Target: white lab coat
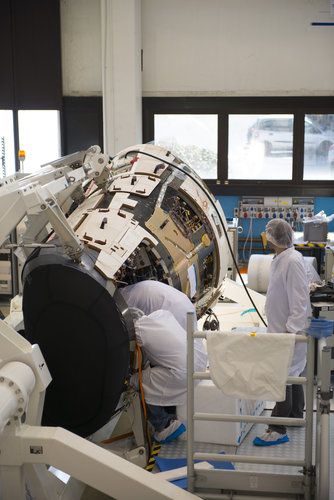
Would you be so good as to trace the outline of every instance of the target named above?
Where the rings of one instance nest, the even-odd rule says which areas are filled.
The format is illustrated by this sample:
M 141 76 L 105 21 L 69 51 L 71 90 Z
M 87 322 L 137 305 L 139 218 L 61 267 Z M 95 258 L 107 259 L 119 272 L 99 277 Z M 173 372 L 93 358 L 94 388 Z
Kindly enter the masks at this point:
M 193 326 L 197 329 L 196 311 L 193 305 L 187 296 L 177 289 L 169 285 L 153 280 L 146 280 L 119 289 L 129 307 L 138 308 L 147 315 L 159 309 L 170 311 L 183 329 L 187 330 L 187 312 L 192 312 L 195 316 L 196 325 Z
M 169 285 L 157 281 L 147 280 L 119 289 L 129 307 L 137 308 L 144 312 L 145 315 L 149 315 L 157 310 L 163 310 L 171 312 L 181 327 L 187 332 L 187 313 L 190 312 L 194 314 L 194 330 L 197 330 L 197 322 L 196 309 L 188 297 L 184 293 Z M 194 339 L 194 348 L 196 352 L 201 353 L 201 359 L 207 363 L 207 356 L 205 346 L 202 339 L 197 339 Z
M 187 338 L 186 331 L 180 325 L 171 312 L 163 310 L 158 310 L 148 315 L 143 316 L 135 322 L 136 335 L 138 342 L 150 361 L 150 366 L 142 371 L 142 379 L 145 401 L 150 404 L 160 406 L 174 406 L 184 404 L 186 399 L 187 385 Z M 205 371 L 207 364 L 207 355 L 201 345 L 197 344 L 194 348 L 194 359 L 195 371 Z M 131 377 L 131 385 L 138 386 L 138 373 Z
M 304 261 L 302 255 L 292 247 L 282 252 L 273 259 L 270 270 L 269 286 L 267 292 L 265 310 L 268 322 L 267 331 L 273 333 L 283 333 L 288 332 L 292 333 L 305 332 L 308 325 L 308 319 L 311 315 L 309 288 Z M 306 363 L 306 354 L 307 348 L 306 343 L 297 343 L 294 350 L 294 354 L 292 362 L 290 366 L 289 376 L 299 376 L 305 367 Z

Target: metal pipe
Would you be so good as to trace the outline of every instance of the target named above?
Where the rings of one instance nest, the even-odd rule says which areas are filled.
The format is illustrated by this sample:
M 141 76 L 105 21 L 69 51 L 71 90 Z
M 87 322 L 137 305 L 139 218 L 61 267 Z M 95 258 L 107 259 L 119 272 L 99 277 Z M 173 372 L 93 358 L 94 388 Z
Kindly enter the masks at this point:
M 252 495 L 245 494 L 239 493 L 241 494 L 236 494 L 232 491 L 229 493 L 201 493 L 201 497 L 205 500 L 256 500 L 256 498 Z M 280 495 L 275 495 L 265 496 L 261 495 L 261 500 L 282 500 L 282 496 Z
M 321 416 L 320 424 L 321 426 L 320 459 L 319 476 L 318 474 L 319 482 L 319 499 L 324 500 L 329 500 L 329 464 L 330 460 L 329 437 L 330 430 L 329 419 L 329 414 L 324 412 Z
M 307 378 L 305 377 L 288 377 L 287 380 L 287 384 L 302 385 L 307 383 Z M 210 371 L 206 371 L 208 372 L 194 372 L 193 377 L 193 379 L 197 379 L 210 380 L 211 378 Z
M 269 464 L 291 466 L 305 466 L 305 461 L 303 460 L 282 458 L 278 457 L 249 456 L 229 454 L 205 453 L 200 453 L 198 452 L 194 454 L 194 460 L 214 461 L 244 463 Z
M 305 468 L 304 472 L 305 490 L 305 495 L 304 493 L 305 500 L 310 500 L 311 496 L 312 484 L 311 480 L 314 470 L 312 460 L 312 449 L 313 427 L 313 389 L 314 367 L 314 362 L 315 340 L 313 336 L 308 336 L 307 339 L 308 344 L 307 353 L 306 376 L 307 380 L 306 391 L 306 411 L 305 416 L 306 420 L 305 441 Z
M 322 500 L 329 500 L 329 464 L 330 460 L 329 445 L 329 438 L 330 428 L 329 424 L 330 402 L 331 395 L 330 386 L 330 371 L 331 347 L 326 346 L 322 350 L 321 377 L 320 405 L 321 417 L 320 463 L 319 474 L 319 498 Z
M 201 498 L 205 500 L 256 500 L 256 496 L 255 498 L 254 495 L 244 494 L 242 493 L 236 494 L 232 491 L 228 493 L 201 493 Z M 282 500 L 282 495 L 278 494 L 279 495 L 269 495 L 271 496 L 264 495 L 266 496 L 261 495 L 260 499 L 263 500 Z
M 207 334 L 211 335 L 210 334 L 210 330 L 209 332 L 201 331 L 197 331 L 193 333 L 193 337 L 196 338 L 207 338 Z M 307 342 L 309 336 L 303 335 L 299 335 L 299 334 L 295 336 L 295 341 L 296 343 L 303 342 Z
M 281 417 L 266 417 L 245 415 L 245 416 L 238 415 L 220 414 L 199 413 L 195 412 L 194 415 L 194 420 L 214 421 L 233 422 L 248 422 L 270 424 L 283 425 L 303 427 L 306 426 L 306 420 L 304 419 L 291 418 Z
M 316 435 L 315 444 L 315 459 L 316 477 L 319 478 L 320 477 L 321 445 L 321 424 L 320 401 L 319 393 L 321 382 L 321 371 L 320 369 L 322 361 L 321 358 L 322 354 L 322 350 L 326 345 L 326 338 L 321 338 L 316 341 L 317 347 L 317 374 L 315 374 L 315 381 L 317 388 L 318 393 L 316 397 L 316 427 L 315 431 Z M 316 485 L 317 493 L 317 498 L 319 498 L 320 490 L 320 481 L 318 480 Z
M 10 256 L 11 268 L 11 272 L 12 288 L 11 293 L 12 297 L 15 297 L 19 292 L 19 281 L 20 277 L 19 275 L 18 260 L 12 248 Z M 11 243 L 17 243 L 17 232 L 15 228 L 11 233 L 10 237 L 11 239 Z
M 194 492 L 195 473 L 194 468 L 194 422 L 193 418 L 194 412 L 194 383 L 193 379 L 194 365 L 194 338 L 193 334 L 194 330 L 194 313 L 188 313 L 187 314 L 187 488 L 189 492 Z

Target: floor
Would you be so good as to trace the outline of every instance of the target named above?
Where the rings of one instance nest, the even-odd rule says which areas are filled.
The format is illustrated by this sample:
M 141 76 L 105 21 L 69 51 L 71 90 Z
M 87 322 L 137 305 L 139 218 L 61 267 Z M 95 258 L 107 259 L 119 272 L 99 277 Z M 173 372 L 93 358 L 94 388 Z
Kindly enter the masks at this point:
M 195 443 L 195 452 L 206 452 L 219 453 L 223 451 L 228 454 L 245 455 L 249 456 L 254 455 L 266 457 L 277 457 L 286 458 L 303 459 L 304 455 L 305 437 L 305 430 L 301 428 L 288 428 L 288 434 L 291 441 L 280 445 L 268 447 L 254 447 L 253 442 L 254 438 L 264 432 L 266 427 L 264 424 L 255 424 L 251 429 L 242 442 L 239 447 L 221 445 L 205 443 Z M 277 474 L 296 474 L 300 473 L 300 467 L 259 464 L 254 464 L 234 463 L 236 470 L 260 472 L 267 472 Z M 187 452 L 186 441 L 177 440 L 168 444 L 162 446 L 159 456 L 167 458 L 175 458 L 186 457 Z M 330 463 L 334 465 L 334 410 L 332 409 L 330 415 L 330 430 L 329 435 Z M 332 473 L 330 476 L 330 499 L 334 499 L 334 477 Z M 315 440 L 315 423 L 314 421 L 313 436 Z M 262 413 L 270 415 L 270 411 L 266 410 Z M 157 467 L 153 471 L 160 471 Z
M 305 440 L 304 436 L 305 432 L 303 428 L 289 428 L 288 433 L 290 438 L 290 442 L 275 446 L 269 447 L 256 447 L 252 444 L 254 437 L 262 433 L 266 427 L 262 424 L 258 424 L 253 426 L 242 442 L 239 447 L 222 445 L 207 443 L 195 443 L 194 448 L 195 452 L 214 453 L 224 452 L 229 454 L 244 455 L 254 455 L 268 457 L 272 456 L 276 457 L 302 459 L 303 457 Z M 261 472 L 266 472 L 276 474 L 300 474 L 300 467 L 281 466 L 261 464 L 247 464 L 235 463 L 235 469 L 240 471 Z M 187 441 L 178 439 L 162 446 L 159 453 L 159 457 L 170 458 L 185 458 L 187 455 Z M 81 500 L 106 500 L 111 498 L 91 488 L 86 488 Z M 330 459 L 330 463 L 334 465 L 334 409 L 330 414 L 330 435 L 329 439 Z M 329 500 L 334 499 L 334 477 L 332 473 L 330 476 L 330 493 Z M 153 473 L 159 472 L 159 468 L 155 465 Z M 266 409 L 264 413 L 270 415 L 270 411 Z M 313 433 L 315 437 L 315 428 Z

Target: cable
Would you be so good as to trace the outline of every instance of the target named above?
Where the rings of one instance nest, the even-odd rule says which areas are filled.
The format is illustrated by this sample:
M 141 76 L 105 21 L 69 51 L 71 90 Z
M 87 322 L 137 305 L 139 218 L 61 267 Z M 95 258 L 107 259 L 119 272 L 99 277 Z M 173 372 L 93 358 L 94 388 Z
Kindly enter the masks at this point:
M 252 230 L 253 218 L 249 219 L 249 221 L 250 221 L 248 233 L 243 247 L 243 261 L 246 262 L 245 252 L 245 248 L 248 241 L 250 234 L 251 236 L 251 243 L 249 251 L 249 258 L 251 253 L 252 247 Z
M 253 224 L 253 219 L 251 219 L 251 222 L 250 226 L 251 224 L 250 235 L 250 246 L 248 259 L 248 261 L 251 255 L 252 250 L 252 246 L 253 240 L 252 242 L 253 236 L 252 232 L 253 226 L 252 228 Z
M 138 364 L 139 380 L 139 384 L 141 396 L 144 415 L 145 419 L 147 434 L 149 449 L 149 454 L 151 457 L 152 449 L 152 443 L 150 435 L 148 422 L 147 417 L 147 413 L 144 395 L 143 387 L 142 382 L 141 361 L 141 350 L 137 340 L 136 339 L 136 344 L 138 355 Z
M 267 327 L 267 325 L 259 311 L 250 294 L 244 282 L 237 263 L 230 243 L 224 223 L 218 210 L 216 211 L 215 202 L 212 198 L 210 193 L 206 191 L 198 180 L 189 172 L 187 172 L 195 183 L 199 186 L 201 190 L 205 192 L 211 203 L 215 209 L 222 226 L 227 244 L 235 266 L 239 276 L 241 282 L 249 299 L 256 311 L 263 324 Z M 184 173 L 183 169 L 177 165 L 164 159 L 158 157 L 144 151 L 136 150 L 126 151 L 124 158 L 129 154 L 135 153 L 136 154 L 142 154 L 151 157 L 183 172 Z
M 124 439 L 133 435 L 133 432 L 130 432 L 125 434 L 111 438 L 101 441 L 102 444 L 107 444 L 118 441 L 119 440 Z

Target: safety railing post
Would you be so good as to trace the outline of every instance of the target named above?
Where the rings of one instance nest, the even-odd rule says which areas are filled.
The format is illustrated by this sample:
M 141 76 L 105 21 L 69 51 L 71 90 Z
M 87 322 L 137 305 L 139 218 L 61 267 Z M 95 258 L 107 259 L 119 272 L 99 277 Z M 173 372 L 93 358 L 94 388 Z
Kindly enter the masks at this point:
M 313 384 L 314 376 L 314 352 L 315 340 L 312 336 L 308 336 L 307 341 L 307 353 L 306 376 L 307 380 L 306 389 L 306 405 L 305 409 L 306 417 L 305 444 L 305 464 L 304 473 L 305 495 L 305 500 L 310 500 L 311 498 L 313 485 L 314 469 L 312 462 L 313 417 L 313 394 L 314 388 Z
M 315 440 L 315 460 L 316 476 L 317 480 L 316 485 L 316 498 L 319 498 L 319 492 L 320 484 L 319 480 L 320 474 L 321 450 L 321 423 L 320 400 L 321 372 L 322 358 L 322 351 L 326 344 L 326 338 L 323 337 L 316 340 L 315 343 L 317 355 L 317 372 L 315 378 L 315 384 L 317 392 L 316 397 L 316 419 L 315 426 L 316 424 Z
M 320 387 L 318 387 L 318 396 L 320 399 L 319 412 L 320 410 L 320 425 L 321 429 L 320 440 L 320 451 L 319 482 L 319 500 L 329 500 L 329 475 L 330 465 L 329 434 L 330 430 L 329 426 L 330 404 L 330 400 L 333 396 L 331 387 L 330 386 L 330 373 L 331 351 L 331 347 L 325 346 L 322 350 L 320 373 L 321 375 L 321 380 Z
M 194 382 L 193 378 L 194 368 L 194 324 L 195 320 L 194 313 L 187 313 L 187 482 L 187 488 L 189 492 L 194 492 L 195 473 L 194 470 L 194 422 L 193 418 L 194 414 Z

